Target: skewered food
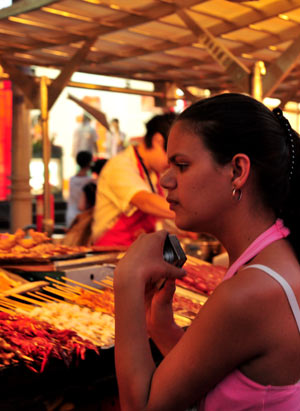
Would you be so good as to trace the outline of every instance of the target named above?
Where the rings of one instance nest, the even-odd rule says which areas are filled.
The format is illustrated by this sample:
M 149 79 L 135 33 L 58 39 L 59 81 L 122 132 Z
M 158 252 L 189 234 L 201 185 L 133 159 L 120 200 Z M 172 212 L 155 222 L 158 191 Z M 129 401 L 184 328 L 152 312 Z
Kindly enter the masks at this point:
M 73 331 L 67 329 L 63 330 L 56 329 L 51 325 L 44 321 L 35 320 L 24 315 L 11 315 L 0 311 L 0 367 L 19 362 L 24 362 L 27 367 L 36 372 L 43 372 L 46 364 L 50 358 L 57 358 L 62 360 L 69 366 L 74 356 L 78 358 L 84 359 L 86 350 L 88 349 L 99 353 L 95 345 L 88 341 L 83 339 Z
M 114 319 L 111 315 L 104 314 L 98 311 L 93 311 L 87 307 L 81 307 L 77 305 L 64 302 L 54 302 L 46 304 L 41 307 L 34 307 L 31 311 L 26 313 L 30 317 L 41 321 L 45 321 L 52 325 L 56 328 L 60 330 L 70 329 L 74 331 L 82 338 L 90 341 L 97 346 L 106 347 L 114 344 Z M 17 308 L 18 312 L 23 313 L 22 308 Z
M 217 286 L 222 280 L 226 272 L 226 268 L 222 266 L 216 266 L 208 264 L 193 264 L 187 263 L 183 266 L 187 273 L 185 277 L 176 280 L 176 284 L 194 291 L 201 292 L 207 295 L 211 295 Z
M 73 301 L 80 305 L 88 307 L 96 311 L 100 311 L 110 315 L 114 315 L 114 295 L 113 290 L 109 289 L 105 289 L 102 294 L 98 294 L 81 288 L 80 290 L 80 294 L 75 296 Z
M 178 294 L 174 294 L 173 299 L 172 307 L 174 312 L 191 319 L 194 319 L 202 306 L 201 304 L 190 299 L 186 297 L 177 295 Z

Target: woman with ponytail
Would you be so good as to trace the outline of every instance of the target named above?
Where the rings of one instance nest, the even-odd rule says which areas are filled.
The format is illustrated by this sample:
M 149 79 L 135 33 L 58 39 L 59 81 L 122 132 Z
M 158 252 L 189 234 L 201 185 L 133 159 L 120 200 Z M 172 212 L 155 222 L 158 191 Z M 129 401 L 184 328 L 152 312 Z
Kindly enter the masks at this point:
M 185 332 L 174 323 L 172 311 L 172 299 L 175 289 L 175 280 L 185 275 L 184 269 L 175 267 L 163 260 L 163 247 L 167 232 L 162 231 L 139 237 L 117 266 L 114 278 L 116 323 L 116 366 L 122 410 L 184 410 L 196 404 L 198 409 L 208 411 L 267 411 L 300 410 L 300 222 L 300 140 L 279 108 L 273 111 L 251 97 L 241 94 L 227 93 L 199 101 L 190 106 L 178 117 L 170 132 L 168 143 L 169 168 L 161 179 L 161 183 L 168 193 L 167 199 L 176 216 L 175 223 L 180 229 L 197 232 L 207 232 L 218 238 L 228 253 L 230 265 L 223 281 L 209 298 L 189 328 Z M 149 335 L 165 357 L 157 367 L 153 361 L 148 339 Z M 160 291 L 154 286 L 161 278 L 168 278 Z

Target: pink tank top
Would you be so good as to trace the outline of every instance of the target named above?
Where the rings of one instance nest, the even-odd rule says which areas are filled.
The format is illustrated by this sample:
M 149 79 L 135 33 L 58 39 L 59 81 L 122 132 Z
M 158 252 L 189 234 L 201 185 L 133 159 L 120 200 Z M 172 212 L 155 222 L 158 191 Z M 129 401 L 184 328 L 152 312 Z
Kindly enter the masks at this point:
M 204 411 L 293 411 L 300 411 L 300 382 L 293 385 L 278 386 L 262 385 L 250 379 L 237 369 L 228 375 L 218 384 L 211 390 L 201 402 L 199 410 Z M 259 236 L 230 267 L 225 275 L 224 280 L 231 278 L 241 266 L 250 260 L 268 245 L 277 240 L 288 236 L 289 230 L 284 226 L 282 221 L 278 219 L 275 224 Z M 280 275 L 269 268 L 262 265 L 254 265 L 258 268 L 270 275 L 281 284 L 286 294 L 300 332 L 300 310 L 294 292 L 286 281 Z

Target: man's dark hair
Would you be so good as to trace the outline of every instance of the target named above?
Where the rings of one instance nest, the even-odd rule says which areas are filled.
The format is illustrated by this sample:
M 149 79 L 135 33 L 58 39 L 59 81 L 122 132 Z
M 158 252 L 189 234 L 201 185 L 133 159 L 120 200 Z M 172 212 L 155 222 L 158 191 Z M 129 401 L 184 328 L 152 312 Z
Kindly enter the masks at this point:
M 91 171 L 99 175 L 104 165 L 106 164 L 107 160 L 108 159 L 97 159 L 93 165 L 91 167 Z
M 76 157 L 76 161 L 78 165 L 82 168 L 88 167 L 90 164 L 92 160 L 92 153 L 88 151 L 80 151 L 77 155 Z
M 159 133 L 163 136 L 164 140 L 164 147 L 166 151 L 167 145 L 168 136 L 171 126 L 176 118 L 176 114 L 172 113 L 165 113 L 167 114 L 157 115 L 147 122 L 146 125 L 147 132 L 144 138 L 145 144 L 147 148 L 151 148 L 152 146 L 152 140 L 155 133 Z

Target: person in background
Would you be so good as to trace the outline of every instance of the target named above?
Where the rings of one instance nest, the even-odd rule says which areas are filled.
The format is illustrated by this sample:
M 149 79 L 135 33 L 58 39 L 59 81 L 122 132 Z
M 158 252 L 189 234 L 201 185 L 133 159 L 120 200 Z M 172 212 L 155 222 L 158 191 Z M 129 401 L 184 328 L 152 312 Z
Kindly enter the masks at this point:
M 75 158 L 80 151 L 87 151 L 91 152 L 93 156 L 97 154 L 98 150 L 97 145 L 98 135 L 95 129 L 91 124 L 91 118 L 86 114 L 84 114 L 82 122 L 79 126 L 75 131 L 73 137 L 72 156 Z
M 62 243 L 69 246 L 86 246 L 90 245 L 91 241 L 91 229 L 92 225 L 95 201 L 97 178 L 93 176 L 92 180 L 83 186 L 79 199 L 78 204 L 78 208 L 80 211 L 74 219 L 71 224 L 64 238 Z M 105 159 L 98 159 L 91 167 L 92 173 L 98 177 L 101 171 L 107 160 Z
M 300 141 L 280 109 L 270 110 L 261 103 L 246 95 L 227 93 L 204 99 L 193 104 L 181 114 L 171 129 L 168 142 L 168 155 L 170 167 L 161 180 L 161 184 L 168 192 L 167 199 L 175 216 L 175 225 L 184 230 L 210 233 L 220 240 L 228 252 L 230 265 L 223 281 L 215 290 L 186 331 L 175 324 L 172 309 L 172 299 L 175 289 L 175 279 L 185 275 L 185 271 L 164 261 L 162 251 L 167 232 L 162 231 L 142 236 L 129 248 L 124 258 L 118 262 L 114 275 L 115 311 L 115 359 L 121 406 L 122 410 L 184 410 L 196 404 L 199 410 L 298 411 L 300 402 L 300 191 Z M 149 335 L 165 357 L 157 367 L 153 361 L 149 344 Z M 163 278 L 168 280 L 159 291 L 155 284 Z
M 78 207 L 80 211 L 84 211 L 94 207 L 96 199 L 96 195 L 97 181 L 101 171 L 107 161 L 107 159 L 97 159 L 91 167 L 90 169 L 92 173 L 93 177 L 92 181 L 91 181 L 84 186 L 83 186 L 81 195 L 79 199 Z
M 173 218 L 174 214 L 169 207 L 159 183 L 159 173 L 163 172 L 168 166 L 166 151 L 167 138 L 170 126 L 176 117 L 173 113 L 154 116 L 146 125 L 147 131 L 142 142 L 136 146 L 129 146 L 123 151 L 109 160 L 102 171 L 97 184 L 96 200 L 92 230 L 92 240 L 95 245 L 117 245 L 128 246 L 142 233 L 155 231 L 157 218 Z
M 125 142 L 126 136 L 124 132 L 120 130 L 119 119 L 115 118 L 111 121 L 110 125 L 110 129 L 107 131 L 106 136 L 106 144 L 107 154 L 109 158 L 113 157 L 114 156 L 125 148 Z
M 79 199 L 81 195 L 83 187 L 88 183 L 92 181 L 92 178 L 89 173 L 90 171 L 90 165 L 92 160 L 92 156 L 91 152 L 87 151 L 81 151 L 77 154 L 76 159 L 77 165 L 79 166 L 79 170 L 75 175 L 70 178 L 69 191 L 69 196 L 67 204 L 66 219 L 66 225 L 68 229 L 76 216 L 80 213 L 79 204 Z

